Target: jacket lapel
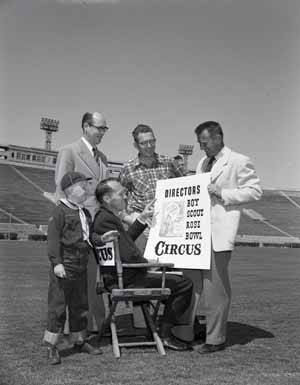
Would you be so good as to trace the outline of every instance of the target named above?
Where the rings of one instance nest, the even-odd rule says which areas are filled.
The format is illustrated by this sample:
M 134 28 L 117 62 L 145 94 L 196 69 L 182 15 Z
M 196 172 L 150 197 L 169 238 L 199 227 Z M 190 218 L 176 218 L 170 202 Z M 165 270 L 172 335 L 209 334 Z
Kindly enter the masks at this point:
M 211 181 L 213 182 L 223 173 L 225 165 L 228 163 L 228 160 L 230 156 L 231 151 L 229 148 L 225 147 L 222 149 L 222 153 L 220 157 L 213 166 L 211 172 Z
M 81 139 L 80 139 L 78 143 L 79 151 L 78 150 L 78 155 L 85 164 L 89 169 L 96 179 L 99 179 L 100 173 L 100 169 L 98 164 L 95 159 L 90 152 L 87 147 Z

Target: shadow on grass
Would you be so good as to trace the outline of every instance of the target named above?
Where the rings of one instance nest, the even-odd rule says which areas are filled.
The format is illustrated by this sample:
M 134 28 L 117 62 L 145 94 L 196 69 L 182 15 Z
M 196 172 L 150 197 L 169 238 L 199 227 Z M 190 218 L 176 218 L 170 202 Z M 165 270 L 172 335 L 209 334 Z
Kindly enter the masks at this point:
M 251 342 L 256 339 L 275 338 L 274 334 L 266 330 L 246 324 L 241 323 L 237 322 L 227 322 L 227 335 L 226 344 L 227 346 L 240 345 L 245 345 Z M 199 343 L 204 343 L 206 334 L 205 318 L 203 316 L 201 324 L 197 324 L 195 330 L 195 341 Z
M 227 336 L 226 343 L 227 347 L 235 345 L 245 345 L 257 339 L 275 338 L 274 334 L 266 330 L 246 324 L 235 322 L 227 322 Z M 118 333 L 121 340 L 128 341 L 133 339 L 138 340 L 143 339 L 145 330 L 128 329 L 122 332 L 122 330 Z M 108 332 L 106 332 L 99 342 L 97 334 L 89 336 L 88 342 L 95 347 L 104 347 L 111 344 L 111 338 Z M 204 343 L 206 330 L 204 322 L 200 325 L 198 324 L 195 330 L 195 343 Z M 71 344 L 65 344 L 65 346 L 61 346 L 60 355 L 65 357 L 79 352 Z
M 275 338 L 274 334 L 266 330 L 249 325 L 236 322 L 227 322 L 227 346 L 240 345 L 245 345 L 256 339 L 265 338 Z

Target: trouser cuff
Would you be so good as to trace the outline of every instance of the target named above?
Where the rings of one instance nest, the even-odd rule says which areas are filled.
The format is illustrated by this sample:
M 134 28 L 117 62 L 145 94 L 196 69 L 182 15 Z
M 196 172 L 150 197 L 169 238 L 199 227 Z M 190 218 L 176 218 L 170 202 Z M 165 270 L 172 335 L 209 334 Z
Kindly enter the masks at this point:
M 222 344 L 226 342 L 226 337 L 216 338 L 214 338 L 206 337 L 206 341 L 204 341 L 208 344 L 217 345 Z
M 57 345 L 58 341 L 59 341 L 60 333 L 54 333 L 47 330 L 46 330 L 44 334 L 43 342 L 47 343 L 54 346 Z
M 84 342 L 87 337 L 87 334 L 86 330 L 82 330 L 82 331 L 75 332 L 71 332 L 71 339 L 73 342 L 74 343 L 80 344 Z

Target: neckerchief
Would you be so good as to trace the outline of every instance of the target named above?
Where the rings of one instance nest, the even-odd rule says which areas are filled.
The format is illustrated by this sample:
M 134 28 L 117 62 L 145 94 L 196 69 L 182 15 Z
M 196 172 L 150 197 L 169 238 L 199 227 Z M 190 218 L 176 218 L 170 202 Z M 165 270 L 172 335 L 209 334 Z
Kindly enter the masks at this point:
M 82 229 L 83 235 L 83 239 L 88 242 L 89 245 L 92 246 L 89 237 L 90 234 L 88 221 L 84 212 L 83 208 L 81 206 L 74 204 L 76 203 L 71 202 L 66 199 L 63 198 L 59 200 L 68 207 L 74 210 L 79 210 L 79 215 Z

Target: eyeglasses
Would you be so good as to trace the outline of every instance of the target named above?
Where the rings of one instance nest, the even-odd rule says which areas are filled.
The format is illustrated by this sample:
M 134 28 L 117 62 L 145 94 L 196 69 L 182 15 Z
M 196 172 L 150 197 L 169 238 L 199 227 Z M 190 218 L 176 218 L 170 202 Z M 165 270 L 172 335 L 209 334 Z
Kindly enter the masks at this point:
M 107 131 L 109 128 L 106 126 L 97 126 L 89 124 L 90 127 L 93 127 L 97 129 L 98 130 Z
M 156 139 L 150 139 L 152 140 L 148 140 L 140 142 L 138 144 L 143 147 L 150 146 L 154 146 L 156 142 Z

